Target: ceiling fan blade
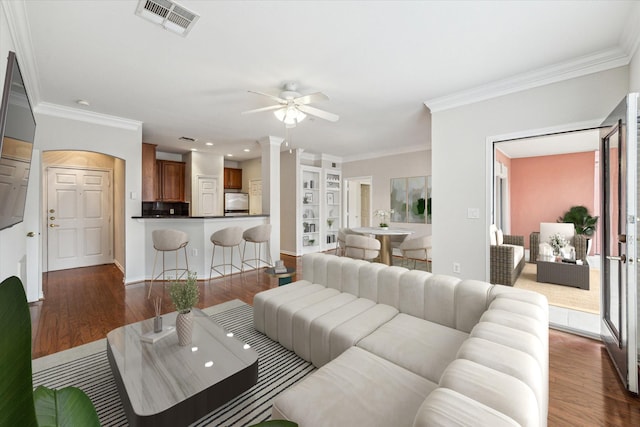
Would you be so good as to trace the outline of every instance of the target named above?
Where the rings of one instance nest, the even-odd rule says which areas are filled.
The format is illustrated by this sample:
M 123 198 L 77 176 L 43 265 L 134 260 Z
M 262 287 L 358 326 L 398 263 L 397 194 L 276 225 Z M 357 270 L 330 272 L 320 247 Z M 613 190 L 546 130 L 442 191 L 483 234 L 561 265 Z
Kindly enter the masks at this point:
M 250 114 L 259 112 L 275 110 L 283 108 L 283 106 L 281 105 L 274 105 L 272 106 L 264 107 L 256 109 L 245 111 L 240 114 Z
M 273 100 L 280 103 L 281 104 L 287 104 L 287 100 L 284 99 L 273 95 L 261 92 L 249 90 L 248 92 L 260 95 L 265 96 L 272 99 Z
M 297 108 L 301 111 L 307 114 L 314 116 L 333 122 L 339 121 L 339 116 L 335 114 L 306 105 L 297 105 Z
M 321 92 L 318 92 L 306 95 L 301 96 L 293 99 L 296 104 L 300 104 L 304 105 L 320 101 L 329 100 L 329 97 L 324 94 Z

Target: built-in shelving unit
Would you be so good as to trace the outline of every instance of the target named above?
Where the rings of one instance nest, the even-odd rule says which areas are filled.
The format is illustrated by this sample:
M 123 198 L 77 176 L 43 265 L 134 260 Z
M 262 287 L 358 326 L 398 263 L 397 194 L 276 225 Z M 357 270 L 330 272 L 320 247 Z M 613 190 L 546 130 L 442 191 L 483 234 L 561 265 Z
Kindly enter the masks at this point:
M 322 226 L 321 191 L 321 168 L 310 166 L 301 166 L 301 177 L 299 211 L 299 216 L 301 223 L 301 232 L 299 233 L 299 247 L 302 253 L 316 252 L 322 250 L 321 231 Z
M 324 246 L 325 250 L 331 249 L 335 249 L 337 242 L 338 231 L 341 226 L 341 174 L 339 170 L 327 169 L 323 169 L 324 181 L 323 213 L 325 218 L 323 238 Z

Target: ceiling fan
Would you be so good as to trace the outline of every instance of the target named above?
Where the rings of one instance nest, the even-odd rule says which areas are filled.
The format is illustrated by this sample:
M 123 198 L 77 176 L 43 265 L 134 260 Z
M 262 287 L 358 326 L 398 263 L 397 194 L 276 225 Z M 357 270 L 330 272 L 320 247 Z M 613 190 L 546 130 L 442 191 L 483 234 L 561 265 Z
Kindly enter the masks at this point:
M 310 106 L 311 103 L 330 99 L 324 94 L 320 92 L 304 95 L 296 91 L 298 86 L 296 82 L 286 82 L 280 95 L 276 96 L 261 92 L 248 90 L 249 92 L 268 97 L 279 104 L 251 110 L 243 112 L 242 114 L 248 114 L 266 111 L 273 111 L 278 120 L 284 122 L 287 128 L 293 128 L 308 115 L 309 115 L 333 122 L 339 121 L 339 116 L 335 114 Z

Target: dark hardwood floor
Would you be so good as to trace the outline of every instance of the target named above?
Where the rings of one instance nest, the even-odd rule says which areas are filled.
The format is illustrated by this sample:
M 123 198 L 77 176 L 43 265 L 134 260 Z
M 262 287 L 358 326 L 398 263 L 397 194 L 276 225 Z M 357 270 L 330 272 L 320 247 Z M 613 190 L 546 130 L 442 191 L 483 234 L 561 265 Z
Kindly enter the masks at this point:
M 151 301 L 147 299 L 148 283 L 123 286 L 121 272 L 114 265 L 106 265 L 45 273 L 43 283 L 45 300 L 30 305 L 33 334 L 33 359 L 103 338 L 111 330 L 123 325 L 152 317 L 154 313 Z M 627 393 L 618 380 L 613 367 L 602 344 L 596 341 L 558 331 L 550 330 L 549 426 L 640 426 L 640 399 Z M 251 305 L 256 292 L 277 286 L 277 280 L 260 271 L 234 275 L 209 282 L 199 282 L 201 299 L 198 307 L 202 308 L 238 298 Z M 173 311 L 168 295 L 158 283 L 154 283 L 152 294 L 163 296 L 163 313 Z M 281 255 L 286 265 L 301 271 L 299 258 Z

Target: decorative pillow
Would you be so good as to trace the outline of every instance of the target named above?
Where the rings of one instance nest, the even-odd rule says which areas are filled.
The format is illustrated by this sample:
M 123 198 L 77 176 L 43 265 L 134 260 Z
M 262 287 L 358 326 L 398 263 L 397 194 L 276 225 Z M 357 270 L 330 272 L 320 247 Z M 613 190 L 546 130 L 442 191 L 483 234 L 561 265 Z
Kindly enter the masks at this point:
M 497 245 L 502 245 L 504 242 L 504 238 L 503 231 L 500 229 L 498 229 L 496 233 L 496 237 Z
M 497 228 L 493 223 L 490 227 L 490 233 L 489 231 L 490 237 L 490 245 L 495 246 L 493 245 L 497 245 L 497 241 L 496 234 Z

